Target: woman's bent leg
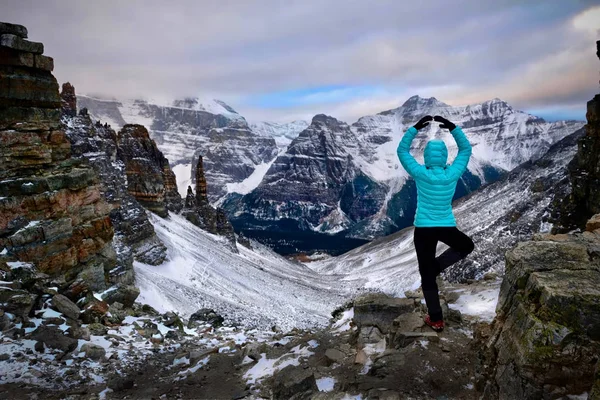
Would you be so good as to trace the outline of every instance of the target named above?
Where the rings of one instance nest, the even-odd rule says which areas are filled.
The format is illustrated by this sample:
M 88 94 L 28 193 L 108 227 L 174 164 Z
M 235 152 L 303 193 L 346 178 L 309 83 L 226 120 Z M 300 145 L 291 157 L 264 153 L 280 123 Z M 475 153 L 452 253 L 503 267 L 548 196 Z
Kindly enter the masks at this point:
M 474 243 L 467 235 L 460 231 L 455 227 L 449 227 L 447 228 L 439 228 L 439 240 L 449 246 L 450 248 L 445 251 L 439 256 L 436 258 L 436 262 L 438 270 L 438 274 L 440 273 L 450 266 L 464 258 L 474 250 Z
M 420 228 L 416 227 L 414 233 L 414 243 L 418 261 L 421 278 L 423 292 L 427 306 L 429 315 L 433 322 L 443 320 L 443 316 L 440 304 L 437 283 L 436 284 L 437 268 L 435 257 L 437 242 L 438 241 L 436 232 L 438 228 Z

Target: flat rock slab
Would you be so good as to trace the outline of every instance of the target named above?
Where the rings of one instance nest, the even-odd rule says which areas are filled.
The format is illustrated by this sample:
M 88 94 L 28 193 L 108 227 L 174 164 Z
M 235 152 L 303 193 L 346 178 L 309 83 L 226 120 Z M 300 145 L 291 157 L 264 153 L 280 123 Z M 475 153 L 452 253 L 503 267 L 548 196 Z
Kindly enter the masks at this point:
M 393 344 L 398 348 L 405 347 L 417 340 L 425 340 L 433 342 L 439 342 L 440 338 L 436 332 L 404 332 L 400 331 L 395 334 Z
M 423 327 L 424 325 L 423 319 L 420 313 L 409 313 L 407 314 L 403 314 L 398 317 L 394 319 L 393 324 L 396 329 L 408 332 L 409 331 L 416 331 Z
M 577 331 L 583 331 L 594 340 L 600 340 L 600 272 L 591 269 L 574 271 L 570 270 L 558 270 L 532 273 L 529 278 L 526 289 L 529 299 L 537 299 L 542 308 L 538 314 L 543 317 Z
M 0 35 L 3 34 L 8 34 L 15 35 L 21 38 L 26 39 L 28 36 L 28 32 L 26 27 L 21 25 L 13 24 L 4 22 L 0 22 Z
M 28 52 L 36 54 L 42 54 L 44 50 L 43 44 L 38 42 L 32 42 L 13 34 L 0 34 L 0 46 L 6 47 L 21 51 Z
M 412 313 L 416 308 L 414 299 L 402 298 L 397 298 L 386 295 L 382 293 L 370 293 L 356 299 L 354 303 L 354 321 L 359 327 L 364 326 L 377 326 L 381 332 L 385 334 L 392 331 L 394 319 L 403 314 Z

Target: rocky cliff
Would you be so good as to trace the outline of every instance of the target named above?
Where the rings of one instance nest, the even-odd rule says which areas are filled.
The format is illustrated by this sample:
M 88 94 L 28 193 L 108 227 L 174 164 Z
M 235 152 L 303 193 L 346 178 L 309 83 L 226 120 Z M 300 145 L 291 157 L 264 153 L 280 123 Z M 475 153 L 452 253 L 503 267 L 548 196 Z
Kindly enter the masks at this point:
M 270 161 L 277 155 L 278 149 L 274 139 L 254 133 L 244 118 L 228 105 L 221 101 L 212 99 L 185 98 L 163 105 L 141 100 L 103 100 L 79 95 L 79 107 L 88 108 L 93 119 L 97 119 L 107 123 L 118 129 L 128 123 L 145 125 L 148 129 L 152 138 L 173 167 L 181 166 L 182 176 L 179 181 L 189 180 L 193 182 L 198 155 L 203 156 L 209 188 L 209 199 L 214 202 L 229 192 L 228 185 L 239 184 L 252 175 L 258 167 Z
M 554 213 L 557 221 L 555 232 L 565 232 L 577 228 L 583 228 L 588 218 L 592 215 L 600 212 L 600 93 L 587 103 L 587 123 L 584 127 L 586 134 L 579 142 L 579 148 L 577 154 L 570 164 L 569 169 L 573 192 L 556 205 Z M 600 41 L 596 41 L 597 54 L 600 59 Z
M 175 176 L 170 167 L 168 161 L 157 147 L 155 142 L 149 136 L 148 130 L 143 125 L 127 124 L 119 132 L 117 136 L 117 151 L 120 159 L 124 161 L 128 191 L 133 196 L 146 208 L 162 217 L 166 217 L 169 210 L 175 212 L 181 211 L 183 204 L 181 197 L 178 193 Z
M 484 391 L 484 398 L 496 399 L 554 399 L 580 397 L 600 400 L 600 213 L 586 219 L 599 210 L 598 168 L 600 156 L 599 123 L 600 95 L 588 102 L 586 133 L 579 141 L 578 151 L 568 168 L 573 190 L 562 207 L 557 231 L 579 226 L 585 231 L 568 234 L 536 234 L 532 241 L 520 243 L 506 254 L 505 275 L 501 286 L 496 317 L 491 325 L 480 325 L 476 335 L 481 347 L 479 388 Z M 600 58 L 600 40 L 597 44 Z
M 75 300 L 94 291 L 103 291 L 113 282 L 120 281 L 116 275 L 117 259 L 112 243 L 114 232 L 109 215 L 112 207 L 103 199 L 99 179 L 93 168 L 79 160 L 73 158 L 69 141 L 60 123 L 61 103 L 57 82 L 52 74 L 53 60 L 43 55 L 43 44 L 27 41 L 27 30 L 22 26 L 0 23 L 0 148 L 0 272 L 4 281 L 17 277 L 20 271 L 26 275 L 51 280 L 60 291 Z M 18 285 L 11 290 L 2 289 L 2 302 L 6 304 L 17 298 L 22 306 L 17 314 L 21 319 L 27 315 L 37 297 L 36 291 L 26 292 Z
M 215 208 L 210 204 L 208 196 L 206 179 L 203 166 L 203 158 L 199 156 L 196 166 L 195 176 L 196 186 L 195 194 L 188 185 L 186 200 L 182 215 L 195 225 L 211 233 L 223 236 L 227 238 L 233 251 L 237 253 L 236 240 L 234 230 L 223 209 L 219 208 Z
M 539 235 L 529 242 L 523 242 L 506 254 L 506 273 L 502 283 L 497 310 L 497 315 L 491 327 L 484 325 L 480 327 L 478 333 L 482 349 L 480 355 L 482 376 L 479 383 L 484 392 L 484 398 L 514 399 L 563 398 L 568 395 L 578 395 L 591 392 L 591 399 L 600 398 L 600 381 L 595 371 L 600 370 L 600 286 L 600 232 L 597 222 L 600 218 L 597 214 L 595 222 L 590 222 L 590 231 L 569 235 Z
M 113 208 L 110 213 L 110 217 L 115 230 L 114 243 L 120 263 L 124 267 L 127 275 L 133 275 L 132 259 L 153 265 L 158 265 L 166 259 L 166 248 L 156 235 L 153 227 L 148 218 L 144 209 L 134 197 L 128 192 L 125 171 L 125 162 L 118 157 L 117 134 L 107 124 L 94 123 L 84 108 L 76 117 L 73 113 L 76 109 L 76 99 L 74 86 L 66 82 L 62 87 L 61 97 L 63 98 L 63 115 L 62 120 L 65 131 L 71 143 L 72 155 L 80 159 L 88 161 L 98 174 L 102 184 L 101 191 L 106 201 L 111 204 Z

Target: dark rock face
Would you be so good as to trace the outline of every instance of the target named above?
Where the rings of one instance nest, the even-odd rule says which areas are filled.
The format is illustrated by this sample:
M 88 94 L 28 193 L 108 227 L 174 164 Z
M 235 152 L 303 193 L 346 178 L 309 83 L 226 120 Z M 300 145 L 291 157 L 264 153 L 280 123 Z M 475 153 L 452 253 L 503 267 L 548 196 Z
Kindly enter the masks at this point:
M 12 61 L 33 59 L 33 65 L 5 65 L 5 56 L 0 58 L 0 247 L 5 251 L 0 262 L 19 260 L 32 263 L 38 271 L 72 282 L 87 271 L 94 271 L 104 277 L 116 266 L 116 255 L 112 245 L 114 231 L 109 217 L 110 205 L 103 200 L 97 175 L 91 167 L 71 157 L 70 144 L 60 124 L 60 111 L 61 101 L 58 91 L 58 83 L 49 70 L 49 65 L 37 69 L 36 64 L 43 46 L 3 34 L 0 49 L 6 54 L 13 54 Z M 18 31 L 22 37 L 26 35 L 26 29 L 2 24 L 0 29 Z M 100 282 L 101 288 L 106 288 L 106 278 Z
M 277 151 L 275 140 L 271 138 L 255 135 L 247 126 L 243 128 L 226 128 L 210 130 L 207 135 L 207 142 L 199 146 L 192 159 L 192 169 L 196 165 L 198 157 L 202 156 L 208 184 L 209 199 L 212 203 L 227 194 L 227 184 L 240 182 L 247 178 L 254 172 L 256 165 L 269 162 L 275 158 Z M 192 183 L 195 183 L 193 174 L 192 172 Z
M 489 333 L 481 335 L 480 353 L 483 375 L 481 386 L 485 386 L 484 398 L 513 399 L 555 398 L 590 392 L 596 379 L 595 370 L 599 365 L 600 343 L 600 261 L 598 254 L 600 243 L 600 230 L 571 235 L 537 235 L 532 242 L 523 242 L 506 254 L 506 274 L 502 283 L 496 317 Z
M 125 171 L 125 163 L 118 155 L 117 135 L 109 126 L 93 123 L 90 117 L 84 113 L 78 116 L 70 117 L 70 111 L 76 108 L 76 104 L 67 108 L 68 113 L 63 116 L 63 122 L 67 136 L 71 142 L 73 155 L 88 162 L 96 170 L 102 183 L 102 195 L 113 207 L 110 213 L 110 218 L 115 230 L 114 246 L 117 252 L 118 262 L 117 267 L 112 271 L 110 279 L 127 284 L 133 283 L 133 259 L 152 265 L 158 265 L 166 259 L 166 248 L 156 235 L 143 207 L 127 190 Z M 68 89 L 67 93 L 63 92 L 63 99 L 74 93 L 74 87 L 66 83 L 63 87 Z
M 585 125 L 585 136 L 581 138 L 578 144 L 578 151 L 569 166 L 569 173 L 572 186 L 572 192 L 556 205 L 554 212 L 557 224 L 553 231 L 558 232 L 567 232 L 576 228 L 584 229 L 587 220 L 593 215 L 600 213 L 600 93 L 587 103 L 587 125 Z M 596 41 L 597 46 L 600 50 L 600 41 Z
M 196 194 L 189 186 L 185 201 L 185 205 L 182 212 L 183 216 L 195 225 L 209 232 L 226 237 L 229 241 L 233 250 L 237 252 L 235 235 L 233 228 L 226 215 L 223 209 L 219 208 L 216 209 L 209 204 L 203 166 L 202 157 L 199 157 L 196 169 Z
M 62 112 L 63 116 L 75 117 L 77 113 L 77 100 L 75 92 L 75 88 L 68 81 L 62 85 L 62 89 L 60 94 L 62 103 Z
M 146 208 L 162 217 L 167 217 L 168 210 L 179 212 L 183 205 L 182 200 L 177 191 L 175 177 L 169 165 L 168 161 L 158 149 L 154 140 L 150 139 L 147 129 L 141 125 L 128 125 L 118 132 L 117 143 L 119 158 L 124 161 L 128 185 L 128 191 Z
M 354 161 L 353 153 L 359 146 L 358 140 L 347 124 L 325 115 L 318 115 L 313 118 L 311 125 L 292 141 L 286 152 L 275 160 L 258 187 L 239 201 L 227 201 L 225 206 L 234 222 L 239 224 L 241 229 L 252 228 L 265 229 L 258 226 L 266 223 L 274 231 L 289 229 L 289 221 L 296 221 L 298 230 L 327 231 L 337 226 L 347 228 L 355 223 L 373 216 L 383 205 L 387 188 L 362 173 Z M 252 218 L 258 219 L 258 224 L 253 226 Z

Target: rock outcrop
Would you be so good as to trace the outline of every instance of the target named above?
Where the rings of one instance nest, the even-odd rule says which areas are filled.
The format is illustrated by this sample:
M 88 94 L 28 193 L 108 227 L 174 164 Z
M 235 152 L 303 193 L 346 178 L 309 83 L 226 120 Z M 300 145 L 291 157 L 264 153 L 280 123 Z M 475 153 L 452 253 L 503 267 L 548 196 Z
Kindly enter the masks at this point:
M 157 147 L 155 141 L 150 139 L 148 131 L 144 126 L 135 124 L 126 124 L 119 132 L 117 138 L 118 155 L 120 159 L 124 161 L 127 179 L 128 191 L 146 208 L 162 217 L 167 217 L 168 211 L 179 212 L 183 208 L 183 202 L 177 190 L 175 176 L 170 167 L 168 161 Z
M 62 106 L 62 115 L 69 117 L 75 117 L 77 114 L 77 100 L 74 86 L 67 82 L 62 85 L 62 89 L 60 94 L 61 98 Z
M 195 194 L 190 186 L 188 190 L 182 215 L 195 225 L 209 232 L 226 237 L 229 241 L 233 250 L 237 252 L 236 242 L 234 230 L 223 209 L 219 208 L 214 208 L 209 202 L 203 164 L 203 158 L 199 155 L 195 172 L 196 190 Z
M 568 395 L 578 395 L 591 392 L 593 385 L 600 385 L 594 371 L 600 369 L 600 253 L 600 228 L 595 230 L 569 235 L 536 235 L 533 241 L 521 243 L 506 254 L 506 273 L 502 283 L 497 310 L 497 315 L 491 326 L 480 326 L 478 334 L 482 350 L 480 354 L 482 377 L 479 383 L 486 399 L 516 399 L 563 398 Z
M 128 192 L 124 161 L 118 157 L 117 133 L 108 126 L 97 123 L 93 123 L 89 115 L 83 110 L 75 117 L 73 113 L 77 106 L 74 86 L 66 82 L 62 87 L 61 97 L 63 98 L 63 122 L 66 133 L 70 141 L 73 156 L 88 161 L 98 174 L 102 185 L 102 193 L 106 201 L 111 204 L 113 208 L 110 213 L 110 217 L 115 230 L 114 246 L 117 251 L 118 267 L 113 273 L 123 283 L 133 283 L 133 275 L 132 260 L 135 259 L 146 264 L 157 265 L 163 262 L 166 257 L 166 248 L 156 235 L 155 231 L 146 214 L 145 210 L 133 196 Z
M 584 229 L 586 222 L 590 216 L 600 213 L 600 94 L 597 95 L 587 103 L 587 123 L 584 128 L 586 134 L 579 142 L 578 152 L 569 165 L 569 170 L 572 187 L 572 193 L 556 205 L 554 213 L 557 220 L 557 225 L 554 229 L 554 233 L 564 233 L 576 228 Z M 600 41 L 596 41 L 597 54 L 600 59 Z
M 71 145 L 60 124 L 61 103 L 56 78 L 52 75 L 53 59 L 42 55 L 44 45 L 26 40 L 27 32 L 23 26 L 1 23 L 0 29 L 0 143 L 0 269 L 3 276 L 12 275 L 14 265 L 28 265 L 30 269 L 55 279 L 59 288 L 67 291 L 71 284 L 79 287 L 76 297 L 92 290 L 101 291 L 107 289 L 108 277 L 116 264 L 116 255 L 112 245 L 114 232 L 109 216 L 111 207 L 102 197 L 98 176 L 90 166 L 71 157 Z

